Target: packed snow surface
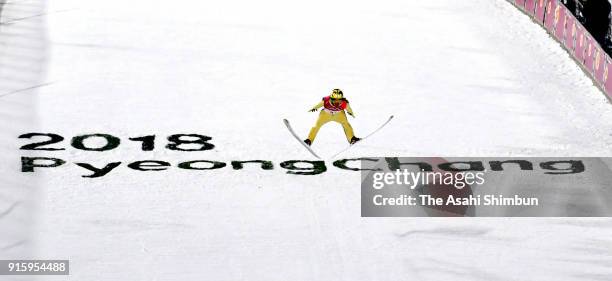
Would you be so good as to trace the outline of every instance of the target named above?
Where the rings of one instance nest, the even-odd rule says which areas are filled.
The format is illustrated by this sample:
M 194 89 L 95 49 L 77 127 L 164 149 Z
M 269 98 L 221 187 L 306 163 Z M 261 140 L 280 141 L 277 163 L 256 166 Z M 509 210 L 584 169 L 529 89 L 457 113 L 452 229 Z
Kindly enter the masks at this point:
M 395 118 L 385 129 L 338 157 L 394 156 L 612 156 L 612 106 L 556 41 L 512 5 L 503 0 L 355 1 L 252 1 L 52 0 L 37 17 L 14 16 L 42 1 L 19 1 L 4 7 L 2 19 L 19 19 L 2 27 L 2 41 L 31 31 L 32 21 L 42 22 L 45 47 L 14 55 L 16 61 L 34 57 L 45 73 L 32 81 L 24 80 L 23 91 L 0 97 L 3 116 L 22 116 L 24 104 L 30 104 L 30 123 L 7 122 L 2 175 L 14 179 L 7 184 L 23 183 L 29 191 L 2 198 L 0 212 L 16 200 L 31 202 L 15 207 L 29 222 L 15 226 L 31 234 L 19 244 L 12 235 L 3 235 L 0 251 L 12 258 L 25 254 L 34 259 L 71 259 L 71 276 L 36 279 L 41 280 L 546 280 L 612 280 L 612 223 L 611 219 L 565 218 L 360 218 L 360 173 L 338 169 L 326 158 L 327 172 L 312 176 L 291 175 L 278 164 L 287 160 L 316 160 L 290 136 L 281 119 L 288 118 L 297 132 L 305 137 L 317 116 L 307 111 L 334 88 L 342 88 L 357 117 L 350 120 L 358 137 L 368 133 L 394 114 Z M 190 160 L 243 161 L 256 159 L 273 161 L 274 170 L 264 170 L 252 163 L 237 171 L 228 166 L 218 170 L 192 171 L 177 168 L 177 163 Z M 91 133 L 106 133 L 122 138 L 119 148 L 103 152 L 77 150 L 69 145 L 70 137 Z M 186 152 L 164 149 L 167 135 L 182 133 L 212 136 L 213 151 Z M 28 132 L 56 133 L 67 138 L 57 146 L 67 150 L 31 152 L 18 150 L 26 141 L 15 137 Z M 328 158 L 347 145 L 340 125 L 329 124 L 322 128 L 312 148 Z M 20 155 L 54 157 L 67 160 L 62 167 L 20 173 Z M 168 161 L 173 165 L 165 171 L 145 172 L 129 169 L 126 164 L 142 160 Z M 74 162 L 101 167 L 111 162 L 123 163 L 101 178 L 83 178 L 91 173 Z M 128 138 L 155 134 L 158 138 L 154 151 L 144 151 Z

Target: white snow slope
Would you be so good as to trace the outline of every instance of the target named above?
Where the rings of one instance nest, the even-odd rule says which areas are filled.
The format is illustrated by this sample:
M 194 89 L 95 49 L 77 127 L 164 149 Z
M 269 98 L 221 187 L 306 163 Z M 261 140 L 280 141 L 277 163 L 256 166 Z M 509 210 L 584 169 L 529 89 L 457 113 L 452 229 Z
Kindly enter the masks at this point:
M 22 126 L 11 121 L 10 143 L 1 163 L 3 175 L 12 177 L 14 183 L 39 184 L 29 188 L 38 194 L 35 223 L 20 228 L 30 229 L 32 238 L 15 247 L 28 247 L 28 258 L 71 259 L 71 276 L 34 279 L 39 280 L 444 280 L 612 280 L 612 220 L 580 218 L 360 218 L 360 173 L 337 169 L 326 158 L 327 172 L 314 176 L 292 175 L 278 165 L 285 160 L 313 159 L 288 133 L 281 118 L 290 119 L 298 133 L 305 135 L 317 116 L 306 111 L 333 88 L 342 88 L 358 117 L 351 120 L 358 136 L 366 134 L 393 113 L 395 118 L 386 129 L 340 157 L 381 156 L 612 156 L 612 106 L 559 45 L 547 33 L 505 0 L 353 1 L 257 1 L 55 0 L 46 2 L 46 13 L 1 27 L 4 35 L 37 18 L 46 20 L 47 44 L 45 65 L 46 76 L 33 83 L 42 87 L 0 97 L 3 112 L 22 113 L 13 104 L 35 98 L 35 121 Z M 229 167 L 206 171 L 192 171 L 176 168 L 177 162 L 202 159 L 220 161 L 264 159 L 274 162 L 274 170 L 263 170 L 254 164 L 237 171 Z M 199 153 L 165 150 L 164 137 L 177 133 L 196 133 L 211 136 L 216 149 Z M 123 139 L 119 148 L 104 152 L 81 151 L 68 146 L 71 137 L 87 133 L 108 133 Z M 15 137 L 28 132 L 58 133 L 66 138 L 63 151 L 19 152 L 19 147 L 28 142 Z M 328 157 L 346 145 L 339 125 L 324 126 L 312 148 Z M 19 157 L 35 155 L 65 159 L 63 167 L 19 173 Z M 137 160 L 163 160 L 173 164 L 167 171 L 140 172 L 125 166 Z M 81 178 L 89 172 L 74 162 L 103 166 L 110 162 L 123 162 L 118 168 L 101 178 Z M 127 138 L 153 134 L 159 138 L 154 151 L 143 151 Z

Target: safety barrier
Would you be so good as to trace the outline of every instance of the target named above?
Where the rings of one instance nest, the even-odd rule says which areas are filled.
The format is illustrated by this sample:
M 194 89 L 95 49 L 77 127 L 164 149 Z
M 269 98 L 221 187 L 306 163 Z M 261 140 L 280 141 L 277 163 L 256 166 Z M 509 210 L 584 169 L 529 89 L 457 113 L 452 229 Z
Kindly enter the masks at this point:
M 565 6 L 558 0 L 507 0 L 516 6 L 544 28 L 569 52 L 578 64 L 592 79 L 597 86 L 602 90 L 610 101 L 612 101 L 612 71 L 608 71 L 612 65 L 612 59 L 585 28 Z

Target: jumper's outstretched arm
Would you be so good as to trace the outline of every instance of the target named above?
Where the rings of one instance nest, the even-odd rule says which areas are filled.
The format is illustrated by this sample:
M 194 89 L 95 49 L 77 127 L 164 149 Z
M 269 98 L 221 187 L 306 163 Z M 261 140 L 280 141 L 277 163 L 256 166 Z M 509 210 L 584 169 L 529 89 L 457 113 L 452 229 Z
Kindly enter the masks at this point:
M 352 108 L 351 108 L 349 103 L 347 103 L 346 110 L 348 114 L 354 117 L 355 117 L 354 112 L 353 114 Z
M 323 107 L 324 104 L 323 101 L 321 101 L 308 111 L 313 112 L 314 112 L 318 109 L 322 107 Z

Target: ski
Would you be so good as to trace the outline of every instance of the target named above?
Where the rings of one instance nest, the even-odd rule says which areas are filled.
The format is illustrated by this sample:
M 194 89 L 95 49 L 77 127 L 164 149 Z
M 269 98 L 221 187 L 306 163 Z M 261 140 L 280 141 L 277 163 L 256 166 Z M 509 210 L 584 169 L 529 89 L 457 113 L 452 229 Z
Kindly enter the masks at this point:
M 311 148 L 310 146 L 309 146 L 305 143 L 299 137 L 292 128 L 289 121 L 287 119 L 283 119 L 284 123 L 293 137 L 303 146 L 314 156 L 319 159 L 321 159 Z
M 369 134 L 364 137 L 360 140 L 354 144 L 350 144 L 349 146 L 333 155 L 331 158 L 334 158 L 346 151 L 348 150 L 355 145 L 362 142 L 368 138 L 369 137 L 376 133 L 386 126 L 394 117 L 392 114 L 386 121 L 375 130 Z

